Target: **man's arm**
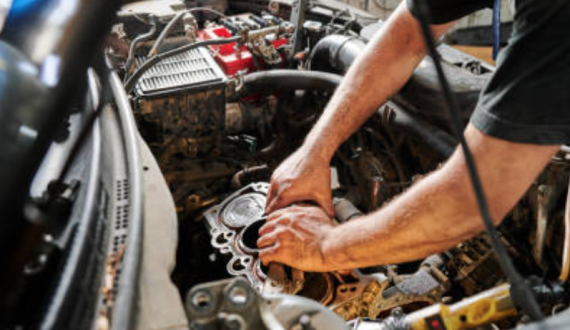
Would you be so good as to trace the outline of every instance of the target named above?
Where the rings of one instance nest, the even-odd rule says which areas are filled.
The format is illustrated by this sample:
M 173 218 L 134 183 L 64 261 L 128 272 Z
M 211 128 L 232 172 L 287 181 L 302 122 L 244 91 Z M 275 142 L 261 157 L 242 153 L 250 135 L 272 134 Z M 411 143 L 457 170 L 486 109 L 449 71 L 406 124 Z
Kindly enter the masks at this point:
M 426 55 L 425 47 L 418 22 L 408 11 L 405 1 L 403 1 L 388 21 L 383 29 L 372 39 L 362 55 L 358 57 L 351 67 L 319 120 L 308 136 L 305 143 L 309 148 L 327 159 L 331 159 L 337 148 L 355 131 L 383 104 L 405 84 L 419 63 Z M 434 35 L 438 38 L 451 27 L 454 23 L 432 27 Z
M 265 263 L 276 261 L 306 270 L 323 271 L 365 267 L 373 265 L 398 263 L 420 259 L 434 253 L 448 249 L 480 232 L 483 228 L 462 152 L 458 150 L 444 166 L 422 180 L 381 210 L 335 227 L 325 224 L 323 216 L 315 216 L 316 212 L 295 208 L 275 214 L 260 231 L 262 236 L 258 243 L 263 249 L 260 256 Z M 470 125 L 465 132 L 466 139 L 473 153 L 494 221 L 497 225 L 520 198 L 559 148 L 559 146 L 541 146 L 509 142 L 488 136 Z M 305 217 L 305 213 L 311 214 L 310 218 Z M 312 225 L 316 222 L 322 225 Z
M 317 123 L 309 134 L 300 150 L 283 163 L 274 173 L 268 199 L 268 213 L 296 202 L 314 200 L 332 215 L 332 208 L 330 192 L 330 176 L 328 168 L 333 155 L 337 148 L 355 131 L 384 103 L 403 86 L 425 54 L 425 47 L 417 20 L 409 13 L 404 0 L 379 33 L 370 41 L 362 55 L 354 62 Z M 435 36 L 439 37 L 453 25 L 452 23 L 432 27 Z

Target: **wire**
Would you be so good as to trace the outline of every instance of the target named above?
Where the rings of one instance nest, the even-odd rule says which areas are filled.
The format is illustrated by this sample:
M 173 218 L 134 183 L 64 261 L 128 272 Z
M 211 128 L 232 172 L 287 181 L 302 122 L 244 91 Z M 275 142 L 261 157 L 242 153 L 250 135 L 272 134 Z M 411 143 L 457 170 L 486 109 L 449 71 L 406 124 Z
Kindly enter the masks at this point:
M 191 9 L 185 10 L 177 14 L 170 20 L 157 39 L 148 53 L 148 57 L 155 55 L 158 53 L 159 48 L 175 25 L 181 20 L 184 15 L 195 12 L 208 12 L 213 13 L 217 15 L 222 18 L 228 18 L 223 13 L 207 7 L 197 7 Z
M 155 17 L 151 16 L 150 22 L 151 26 L 150 30 L 148 32 L 138 36 L 132 41 L 129 50 L 128 57 L 126 61 L 125 67 L 128 73 L 130 70 L 135 58 L 135 52 L 138 44 L 144 41 L 148 40 L 153 37 L 157 30 L 157 26 Z
M 456 98 L 452 92 L 442 67 L 440 58 L 435 45 L 435 41 L 428 23 L 430 15 L 426 2 L 422 0 L 419 0 L 414 3 L 424 39 L 429 54 L 433 61 L 441 87 L 442 87 L 453 129 L 460 143 L 461 148 L 464 154 L 466 164 L 481 215 L 492 245 L 498 257 L 499 262 L 511 285 L 511 298 L 516 306 L 520 307 L 529 317 L 535 321 L 544 320 L 544 316 L 531 289 L 526 283 L 515 267 L 505 248 L 501 242 L 496 229 L 493 224 L 489 209 L 475 164 L 473 156 L 462 133 L 462 127 Z
M 157 54 L 153 56 L 148 59 L 138 68 L 134 72 L 127 80 L 125 84 L 125 90 L 129 93 L 133 90 L 139 80 L 142 76 L 147 71 L 160 61 L 200 47 L 215 45 L 219 45 L 231 43 L 240 41 L 242 37 L 236 36 L 232 37 L 223 39 L 215 39 L 202 41 L 189 44 L 180 47 L 163 53 Z

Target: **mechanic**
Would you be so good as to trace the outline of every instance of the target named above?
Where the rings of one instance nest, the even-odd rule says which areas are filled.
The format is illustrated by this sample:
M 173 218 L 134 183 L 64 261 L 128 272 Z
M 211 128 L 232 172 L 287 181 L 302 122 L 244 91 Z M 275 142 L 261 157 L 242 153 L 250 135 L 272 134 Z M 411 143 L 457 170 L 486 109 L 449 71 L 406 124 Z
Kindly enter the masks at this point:
M 372 115 L 386 101 L 401 88 L 427 53 L 419 25 L 414 16 L 413 1 L 407 0 L 401 4 L 351 67 L 321 117 L 300 148 L 280 165 L 273 174 L 266 207 L 268 221 L 260 230 L 260 257 L 264 263 L 279 262 L 307 271 L 331 271 L 413 261 L 450 248 L 482 231 L 483 225 L 469 178 L 463 153 L 458 149 L 442 167 L 423 179 L 380 210 L 336 226 L 331 221 L 334 211 L 331 199 L 331 181 L 330 162 L 336 149 Z M 517 0 L 513 31 L 507 47 L 498 55 L 496 71 L 481 94 L 478 104 L 464 133 L 475 160 L 494 222 L 497 226 L 564 143 L 570 141 L 570 3 L 566 0 Z M 440 38 L 460 17 L 493 4 L 493 0 L 418 0 L 427 2 L 431 12 L 431 27 L 435 37 Z M 291 205 L 311 200 L 321 207 Z

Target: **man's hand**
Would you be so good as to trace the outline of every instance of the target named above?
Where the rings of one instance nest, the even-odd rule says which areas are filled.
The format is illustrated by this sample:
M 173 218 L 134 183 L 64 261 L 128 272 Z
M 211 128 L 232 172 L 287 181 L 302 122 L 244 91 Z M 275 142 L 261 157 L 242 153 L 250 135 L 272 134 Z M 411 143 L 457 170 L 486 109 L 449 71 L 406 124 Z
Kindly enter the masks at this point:
M 330 217 L 334 216 L 334 209 L 332 204 L 330 160 L 324 157 L 321 157 L 309 151 L 305 148 L 301 147 L 281 164 L 275 171 L 272 176 L 266 204 L 266 213 L 270 214 L 275 211 L 295 203 L 299 203 L 311 201 L 316 203 L 321 206 Z
M 320 207 L 312 206 L 292 206 L 275 212 L 268 217 L 267 222 L 259 231 L 261 237 L 257 243 L 261 250 L 259 255 L 262 261 L 266 265 L 271 262 L 279 262 L 301 270 L 323 272 L 334 270 L 332 265 L 328 264 L 324 255 L 324 246 L 333 227 L 332 221 Z

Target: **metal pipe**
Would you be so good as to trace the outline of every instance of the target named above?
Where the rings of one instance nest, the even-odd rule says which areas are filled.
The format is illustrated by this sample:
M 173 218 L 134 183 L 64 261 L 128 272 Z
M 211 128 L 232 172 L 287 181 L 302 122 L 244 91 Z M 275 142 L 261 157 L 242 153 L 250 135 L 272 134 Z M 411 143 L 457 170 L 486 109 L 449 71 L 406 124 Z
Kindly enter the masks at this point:
M 177 23 L 187 14 L 200 11 L 204 11 L 213 13 L 223 18 L 227 18 L 223 13 L 207 7 L 198 7 L 182 11 L 175 15 L 169 22 L 163 30 L 150 50 L 147 57 L 150 57 L 158 54 L 159 48 L 170 32 Z
M 150 30 L 146 33 L 138 36 L 131 42 L 129 49 L 128 57 L 126 61 L 125 67 L 128 73 L 130 71 L 135 59 L 135 52 L 138 45 L 143 42 L 148 40 L 154 36 L 156 32 L 157 28 L 156 20 L 153 15 L 151 18 L 151 26 Z
M 563 256 L 562 260 L 561 273 L 559 277 L 560 281 L 565 282 L 567 281 L 570 273 L 570 182 L 569 184 L 568 193 L 567 197 L 565 210 L 564 215 L 564 235 Z

